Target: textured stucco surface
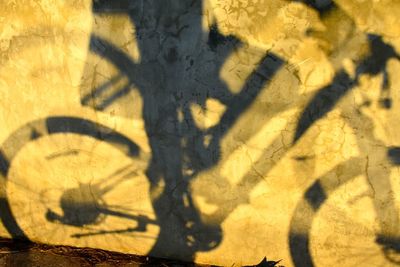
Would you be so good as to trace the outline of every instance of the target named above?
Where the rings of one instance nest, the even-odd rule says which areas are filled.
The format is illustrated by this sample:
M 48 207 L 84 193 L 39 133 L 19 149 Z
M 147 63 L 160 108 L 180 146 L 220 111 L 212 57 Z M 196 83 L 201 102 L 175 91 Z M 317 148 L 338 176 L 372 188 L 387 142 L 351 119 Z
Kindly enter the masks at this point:
M 92 247 L 122 252 L 177 258 L 227 266 L 255 264 L 263 258 L 278 260 L 285 266 L 294 266 L 293 253 L 305 253 L 296 237 L 306 237 L 308 250 L 316 266 L 397 266 L 400 233 L 396 232 L 400 186 L 398 162 L 390 158 L 389 149 L 399 146 L 400 58 L 389 58 L 385 70 L 389 78 L 388 89 L 382 90 L 384 73 L 362 73 L 357 64 L 373 52 L 367 34 L 379 35 L 382 41 L 400 54 L 400 3 L 394 0 L 335 0 L 337 9 L 324 16 L 303 3 L 290 1 L 224 0 L 194 1 L 191 5 L 184 1 L 132 1 L 128 7 L 134 11 L 128 15 L 121 12 L 94 13 L 91 1 L 3 0 L 0 5 L 0 131 L 2 180 L 1 185 L 2 213 L 1 236 L 17 237 L 20 229 L 28 239 L 45 243 Z M 342 72 L 356 84 L 294 142 L 299 122 L 307 106 L 321 89 L 336 81 L 337 74 Z M 120 68 L 106 59 L 109 50 L 100 41 L 106 40 L 130 58 L 128 63 L 119 58 Z M 225 101 L 225 95 L 240 96 L 241 92 L 261 87 L 258 93 L 243 97 L 243 101 Z M 272 56 L 264 69 L 257 68 L 267 53 Z M 328 96 L 319 102 L 319 109 L 330 105 Z M 223 116 L 233 110 L 239 111 L 234 120 Z M 390 108 L 383 108 L 382 98 L 391 98 Z M 111 80 L 108 91 L 94 91 Z M 141 70 L 123 73 L 130 66 L 140 66 Z M 208 133 L 208 129 L 219 129 L 218 138 Z M 124 93 L 113 99 L 113 93 L 125 88 Z M 77 214 L 66 214 L 67 207 L 81 207 L 71 210 Z M 50 118 L 81 118 L 59 120 L 51 124 Z M 99 125 L 99 135 L 88 133 Z M 217 87 L 226 87 L 226 91 L 213 93 Z M 11 213 L 19 229 L 14 224 L 6 214 Z M 99 38 L 90 43 L 91 34 Z M 360 264 L 367 256 L 370 263 Z M 217 27 L 219 36 L 212 37 Z M 132 148 L 139 153 L 131 156 Z M 137 77 L 137 84 L 130 83 Z

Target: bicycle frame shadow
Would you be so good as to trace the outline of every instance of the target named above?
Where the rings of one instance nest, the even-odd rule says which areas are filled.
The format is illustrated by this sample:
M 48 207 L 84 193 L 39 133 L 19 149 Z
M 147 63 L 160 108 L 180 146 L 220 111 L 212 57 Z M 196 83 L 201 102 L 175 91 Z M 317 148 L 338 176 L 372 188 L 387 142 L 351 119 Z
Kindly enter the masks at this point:
M 126 52 L 101 36 L 93 34 L 90 43 L 90 51 L 114 64 L 120 73 L 106 82 L 88 92 L 82 92 L 81 103 L 103 111 L 111 104 L 125 97 L 133 90 L 137 90 L 142 100 L 142 114 L 146 132 L 151 148 L 151 160 L 146 172 L 150 185 L 150 194 L 160 231 L 154 246 L 148 254 L 152 256 L 174 258 L 192 262 L 197 252 L 215 249 L 221 242 L 223 235 L 220 224 L 207 224 L 203 222 L 192 198 L 190 184 L 200 173 L 218 164 L 221 157 L 221 141 L 238 119 L 249 107 L 285 62 L 273 53 L 266 53 L 246 80 L 239 93 L 232 93 L 227 85 L 220 77 L 220 71 L 227 58 L 242 46 L 242 42 L 234 36 L 225 36 L 220 32 L 216 23 L 212 24 L 208 32 L 203 29 L 202 23 L 203 1 L 196 0 L 192 1 L 128 1 L 124 0 L 110 1 L 94 0 L 92 11 L 96 14 L 127 15 L 135 29 L 135 37 L 140 57 L 139 63 L 134 61 Z M 192 113 L 191 106 L 198 105 L 205 111 L 208 99 L 214 99 L 226 107 L 217 124 L 205 129 L 198 126 Z M 111 85 L 121 79 L 121 75 L 127 78 L 127 82 L 117 90 L 111 90 Z M 125 105 L 123 109 L 129 109 L 132 105 Z M 113 91 L 107 95 L 107 89 Z

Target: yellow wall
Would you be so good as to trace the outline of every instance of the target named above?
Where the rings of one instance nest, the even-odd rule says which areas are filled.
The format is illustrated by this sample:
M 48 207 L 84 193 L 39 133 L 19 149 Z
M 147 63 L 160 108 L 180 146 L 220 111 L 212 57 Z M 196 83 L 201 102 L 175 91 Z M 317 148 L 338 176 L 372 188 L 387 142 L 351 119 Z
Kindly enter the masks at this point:
M 400 3 L 395 0 L 338 0 L 336 9 L 324 16 L 301 2 L 250 0 L 206 0 L 197 10 L 178 1 L 171 1 L 160 8 L 156 0 L 131 4 L 134 19 L 123 13 L 93 14 L 91 1 L 2 0 L 0 6 L 0 163 L 3 176 L 1 182 L 1 235 L 26 238 L 45 243 L 92 247 L 129 253 L 177 258 L 227 266 L 257 263 L 265 256 L 287 266 L 309 266 L 308 259 L 312 258 L 314 266 L 397 266 L 400 258 L 400 235 L 398 231 L 399 171 L 395 147 L 400 146 L 399 126 L 400 96 L 400 61 L 394 57 L 387 61 L 388 89 L 382 91 L 383 73 L 356 73 L 361 61 L 374 53 L 366 34 L 382 35 L 382 41 L 400 54 Z M 295 142 L 296 128 L 306 107 L 322 89 L 332 83 L 339 72 L 358 82 Z M 129 77 L 114 65 L 89 49 L 91 33 L 108 41 L 125 54 L 131 64 L 141 66 L 138 85 L 130 84 Z M 216 155 L 216 159 L 206 167 L 182 166 L 196 164 L 196 147 L 187 144 L 200 141 L 200 148 L 209 148 L 216 137 L 205 133 L 221 123 L 232 108 L 242 111 L 221 137 L 213 153 L 197 152 L 206 156 L 205 162 Z M 217 97 L 203 95 L 214 86 L 226 86 L 225 95 L 238 96 L 245 90 L 262 87 L 246 109 L 240 109 L 241 101 L 232 106 Z M 243 44 L 230 51 L 229 38 L 202 54 L 212 25 L 217 25 L 220 36 L 233 36 Z M 271 70 L 256 69 L 267 53 L 277 60 L 279 67 Z M 171 243 L 165 242 L 155 249 L 161 226 L 171 235 Z M 95 88 L 116 80 L 102 98 L 96 98 Z M 126 85 L 127 93 L 109 104 L 103 101 Z M 227 53 L 219 70 L 212 53 Z M 178 243 L 180 227 L 189 229 L 184 241 Z M 192 56 L 194 68 L 184 57 L 174 60 L 174 54 Z M 391 108 L 382 108 L 382 98 L 391 98 Z M 96 42 L 94 47 L 104 54 L 109 50 Z M 328 97 L 320 101 L 319 110 L 330 103 Z M 193 117 L 193 122 L 184 128 L 187 113 Z M 144 14 L 140 28 L 132 22 Z M 270 74 L 266 79 L 250 80 L 257 75 L 264 76 Z M 153 164 L 151 159 L 155 154 L 160 162 Z M 160 18 L 158 24 L 145 16 Z M 180 92 L 186 102 L 178 102 Z M 180 179 L 174 179 L 174 172 L 180 173 Z M 208 248 L 195 247 L 198 242 Z M 137 40 L 137 36 L 144 36 L 145 41 Z M 167 111 L 170 104 L 177 110 Z M 170 221 L 180 220 L 176 227 Z M 139 152 L 131 156 L 129 149 Z M 64 213 L 69 208 L 73 214 Z M 368 264 L 361 263 L 368 257 Z

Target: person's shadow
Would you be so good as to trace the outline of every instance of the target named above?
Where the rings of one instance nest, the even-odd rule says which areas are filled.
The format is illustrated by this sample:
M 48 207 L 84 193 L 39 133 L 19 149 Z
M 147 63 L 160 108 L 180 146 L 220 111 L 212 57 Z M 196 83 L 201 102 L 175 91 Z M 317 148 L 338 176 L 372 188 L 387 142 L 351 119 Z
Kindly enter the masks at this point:
M 90 45 L 90 51 L 112 62 L 129 80 L 129 86 L 105 101 L 111 102 L 123 97 L 132 87 L 138 90 L 143 102 L 142 114 L 151 150 L 152 157 L 146 173 L 150 183 L 150 194 L 160 231 L 155 244 L 149 253 L 150 256 L 166 257 L 190 261 L 194 259 L 196 252 L 212 250 L 219 245 L 222 239 L 221 225 L 207 225 L 202 222 L 200 215 L 193 202 L 190 190 L 190 182 L 201 172 L 216 165 L 220 159 L 220 141 L 241 115 L 253 102 L 271 78 L 283 64 L 283 60 L 268 52 L 258 66 L 249 76 L 239 93 L 232 93 L 224 81 L 220 79 L 220 72 L 225 61 L 242 44 L 237 38 L 221 34 L 215 22 L 208 31 L 203 30 L 202 22 L 203 0 L 152 0 L 140 1 L 118 0 L 93 0 L 93 13 L 127 14 L 135 28 L 135 35 L 140 56 L 140 62 L 136 63 L 127 56 L 122 50 L 100 36 L 92 35 Z M 194 104 L 205 109 L 207 99 L 214 99 L 225 105 L 226 109 L 215 126 L 206 129 L 198 128 L 190 108 Z M 107 86 L 92 88 L 91 94 L 82 95 L 82 104 L 87 105 L 89 96 L 95 96 L 101 91 L 106 90 Z

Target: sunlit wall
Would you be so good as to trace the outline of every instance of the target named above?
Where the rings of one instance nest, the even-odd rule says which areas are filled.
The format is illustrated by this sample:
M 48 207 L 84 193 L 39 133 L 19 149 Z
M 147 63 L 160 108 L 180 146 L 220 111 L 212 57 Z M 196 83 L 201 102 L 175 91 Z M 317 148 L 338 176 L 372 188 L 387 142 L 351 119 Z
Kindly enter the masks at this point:
M 298 0 L 202 0 L 77 0 L 73 1 L 31 0 L 3 0 L 0 4 L 0 182 L 0 234 L 5 237 L 28 239 L 37 242 L 99 248 L 115 251 L 229 266 L 257 264 L 265 257 L 286 266 L 400 266 L 400 216 L 399 212 L 400 118 L 400 3 L 395 0 Z

